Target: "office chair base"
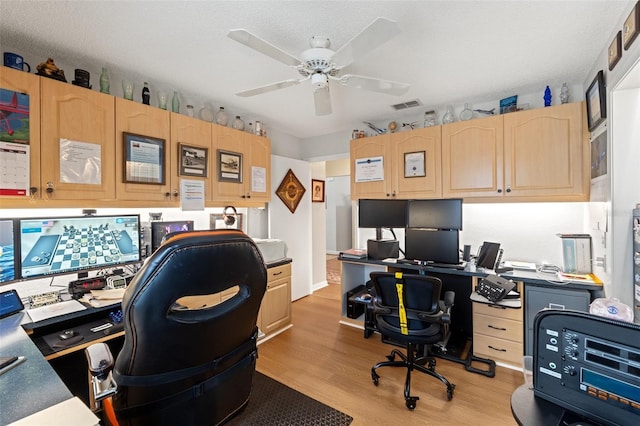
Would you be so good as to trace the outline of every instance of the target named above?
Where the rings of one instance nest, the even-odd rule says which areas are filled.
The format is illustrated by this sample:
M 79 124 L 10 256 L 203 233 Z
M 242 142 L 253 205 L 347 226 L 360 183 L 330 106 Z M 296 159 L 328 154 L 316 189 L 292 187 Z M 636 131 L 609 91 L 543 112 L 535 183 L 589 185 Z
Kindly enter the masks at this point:
M 453 396 L 455 385 L 449 382 L 446 378 L 435 371 L 436 361 L 433 357 L 422 357 L 414 358 L 413 353 L 413 345 L 409 345 L 408 352 L 409 356 L 395 349 L 387 356 L 388 361 L 378 363 L 371 368 L 371 375 L 374 385 L 378 386 L 380 377 L 376 370 L 381 367 L 402 367 L 407 368 L 407 373 L 404 391 L 405 403 L 408 409 L 412 410 L 415 409 L 419 397 L 415 396 L 411 396 L 410 392 L 411 376 L 411 371 L 416 370 L 436 378 L 445 384 L 447 391 L 447 400 L 451 400 Z M 396 361 L 396 356 L 401 359 Z M 428 364 L 427 368 L 422 364 Z

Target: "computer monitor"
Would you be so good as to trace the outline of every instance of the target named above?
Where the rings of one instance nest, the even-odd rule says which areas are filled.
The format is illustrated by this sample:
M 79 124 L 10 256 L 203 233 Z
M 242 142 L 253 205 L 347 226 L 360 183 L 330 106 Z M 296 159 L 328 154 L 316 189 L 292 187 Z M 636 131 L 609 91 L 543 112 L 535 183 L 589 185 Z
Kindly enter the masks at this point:
M 19 278 L 19 274 L 16 274 L 17 263 L 16 252 L 16 239 L 14 227 L 14 221 L 11 219 L 0 219 L 0 284 L 11 282 Z
M 407 200 L 407 226 L 415 228 L 450 229 L 462 230 L 462 199 L 440 199 L 418 200 Z
M 20 243 L 20 276 L 24 279 L 36 278 L 49 275 L 64 274 L 140 262 L 140 219 L 138 214 L 68 217 L 18 218 L 18 235 Z
M 439 230 L 419 228 L 407 228 L 405 231 L 405 259 L 456 265 L 460 263 L 459 254 L 459 232 L 456 230 Z
M 358 206 L 358 228 L 376 228 L 376 240 L 381 240 L 381 228 L 402 228 L 406 227 L 406 200 L 378 199 L 360 199 Z
M 155 252 L 161 244 L 163 239 L 167 234 L 176 232 L 189 231 L 194 229 L 194 224 L 192 220 L 182 220 L 178 221 L 163 221 L 151 222 L 151 230 L 152 252 Z

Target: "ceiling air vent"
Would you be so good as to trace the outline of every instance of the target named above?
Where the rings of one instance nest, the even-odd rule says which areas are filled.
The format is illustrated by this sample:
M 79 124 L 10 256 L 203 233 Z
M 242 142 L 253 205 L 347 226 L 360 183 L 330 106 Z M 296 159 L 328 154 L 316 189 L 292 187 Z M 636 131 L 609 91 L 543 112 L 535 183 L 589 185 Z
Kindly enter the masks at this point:
M 409 108 L 417 107 L 422 105 L 421 101 L 417 99 L 412 100 L 408 101 L 405 102 L 392 105 L 390 106 L 395 110 L 401 110 Z

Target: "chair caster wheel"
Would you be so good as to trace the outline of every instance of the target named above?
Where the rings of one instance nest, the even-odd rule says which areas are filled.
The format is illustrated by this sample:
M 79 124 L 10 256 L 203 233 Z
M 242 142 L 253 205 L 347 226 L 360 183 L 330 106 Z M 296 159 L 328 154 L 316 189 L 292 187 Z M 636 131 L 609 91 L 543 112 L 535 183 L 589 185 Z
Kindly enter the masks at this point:
M 454 388 L 455 390 L 455 385 L 451 385 L 451 387 L 448 387 L 447 390 L 447 400 L 451 400 L 453 398 Z
M 375 373 L 373 371 L 371 375 L 373 383 L 376 386 L 378 386 L 379 382 L 379 375 L 378 375 Z
M 413 410 L 416 408 L 417 400 L 420 398 L 416 397 L 410 397 L 406 399 L 406 407 L 411 410 Z

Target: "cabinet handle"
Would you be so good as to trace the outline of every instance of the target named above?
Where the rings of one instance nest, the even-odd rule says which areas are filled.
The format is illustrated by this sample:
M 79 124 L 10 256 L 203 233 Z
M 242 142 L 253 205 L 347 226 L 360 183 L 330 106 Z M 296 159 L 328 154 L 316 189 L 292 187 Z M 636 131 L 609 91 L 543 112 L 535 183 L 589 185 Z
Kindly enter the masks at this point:
M 498 193 L 502 193 L 502 189 L 498 189 L 497 191 Z
M 175 188 L 173 192 L 173 197 L 177 198 L 179 197 L 179 193 L 177 189 L 176 191 Z
M 504 310 L 507 308 L 504 306 L 499 305 L 495 304 L 490 304 L 488 305 L 490 308 L 494 308 Z
M 48 181 L 46 184 L 46 190 L 45 190 L 48 195 L 52 194 L 54 191 L 54 185 L 52 181 Z
M 501 331 L 505 331 L 507 330 L 506 328 L 491 326 L 493 325 L 487 325 L 488 328 L 492 328 L 492 329 Z
M 278 272 L 274 272 L 273 275 L 274 276 L 275 276 L 279 275 L 283 273 L 282 271 Z
M 171 195 L 170 192 L 165 192 L 165 198 L 170 198 Z
M 509 186 L 507 186 L 506 192 L 509 193 L 511 192 L 511 187 Z
M 502 349 L 496 348 L 490 345 L 488 345 L 488 349 L 489 348 L 496 351 L 502 352 L 506 352 L 506 349 Z
M 38 192 L 38 188 L 36 187 L 30 187 L 29 189 L 30 195 L 34 195 Z
M 251 198 L 250 192 L 249 194 L 248 192 L 246 198 Z

